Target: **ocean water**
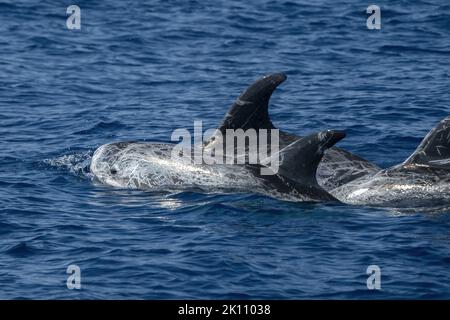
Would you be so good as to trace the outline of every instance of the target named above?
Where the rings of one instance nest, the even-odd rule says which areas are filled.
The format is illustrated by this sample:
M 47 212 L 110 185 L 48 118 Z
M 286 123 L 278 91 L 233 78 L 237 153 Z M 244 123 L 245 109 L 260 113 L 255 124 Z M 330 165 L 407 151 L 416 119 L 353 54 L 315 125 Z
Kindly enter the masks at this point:
M 194 120 L 202 120 L 205 128 L 215 128 L 235 98 L 247 85 L 264 74 L 283 71 L 289 78 L 273 95 L 269 112 L 276 126 L 292 133 L 305 134 L 325 129 L 346 129 L 347 137 L 339 145 L 386 168 L 407 158 L 431 127 L 450 113 L 450 6 L 447 0 L 377 1 L 381 9 L 381 30 L 367 30 L 366 23 L 368 2 L 271 0 L 225 1 L 59 1 L 1 0 L 0 11 L 0 299 L 131 299 L 231 298 L 318 299 L 450 298 L 450 211 L 446 209 L 405 211 L 334 204 L 289 203 L 251 194 L 154 193 L 116 189 L 93 182 L 88 170 L 93 150 L 105 143 L 124 140 L 168 141 L 175 128 L 192 128 Z M 81 30 L 66 29 L 66 7 L 73 3 L 81 7 Z M 81 268 L 81 289 L 68 290 L 66 267 L 74 264 Z M 366 269 L 373 264 L 381 269 L 381 290 L 368 290 Z

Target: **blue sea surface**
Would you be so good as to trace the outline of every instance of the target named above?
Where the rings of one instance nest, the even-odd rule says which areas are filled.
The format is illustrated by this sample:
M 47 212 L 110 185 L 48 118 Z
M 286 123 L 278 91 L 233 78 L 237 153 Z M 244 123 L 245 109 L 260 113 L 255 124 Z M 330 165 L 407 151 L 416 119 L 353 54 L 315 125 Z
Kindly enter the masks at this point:
M 286 72 L 288 79 L 273 95 L 269 112 L 276 127 L 301 135 L 327 129 L 346 129 L 347 137 L 339 145 L 384 167 L 400 163 L 410 155 L 427 132 L 450 112 L 450 3 L 446 0 L 376 1 L 381 10 L 381 30 L 369 30 L 366 25 L 368 2 L 352 1 L 236 0 L 73 1 L 1 0 L 0 7 L 0 299 L 198 299 L 386 299 L 450 299 L 450 209 L 404 211 L 337 204 L 290 203 L 250 194 L 155 193 L 117 189 L 95 183 L 88 170 L 93 151 L 102 144 L 124 140 L 169 141 L 174 128 L 192 128 L 194 120 L 203 120 L 203 128 L 215 128 L 239 93 L 258 77 L 273 72 Z M 66 8 L 73 3 L 81 7 L 81 30 L 68 30 Z M 68 290 L 66 268 L 73 263 L 81 268 L 81 289 Z M 379 265 L 381 272 L 381 290 L 368 290 L 366 282 L 369 265 Z

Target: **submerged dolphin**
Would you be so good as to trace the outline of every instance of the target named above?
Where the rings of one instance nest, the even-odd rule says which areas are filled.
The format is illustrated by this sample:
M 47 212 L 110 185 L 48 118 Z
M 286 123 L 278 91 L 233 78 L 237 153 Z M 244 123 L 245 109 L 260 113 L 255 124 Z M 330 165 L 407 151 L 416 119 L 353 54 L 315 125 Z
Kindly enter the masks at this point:
M 146 143 L 142 142 L 121 142 L 104 145 L 97 149 L 93 156 L 90 169 L 99 182 L 114 186 L 121 187 L 157 190 L 197 188 L 209 191 L 252 191 L 283 199 L 304 201 L 335 200 L 326 190 L 334 189 L 349 181 L 380 170 L 377 166 L 344 150 L 336 148 L 328 149 L 345 136 L 341 131 L 325 131 L 302 138 L 302 137 L 279 131 L 279 151 L 278 155 L 281 160 L 278 171 L 275 175 L 262 176 L 258 169 L 265 163 L 236 165 L 209 165 L 181 162 L 170 157 L 175 144 Z M 218 133 L 226 134 L 226 129 L 265 129 L 270 131 L 275 128 L 270 120 L 268 112 L 269 99 L 276 87 L 287 79 L 284 74 L 278 73 L 266 76 L 258 80 L 243 92 L 232 106 L 213 137 L 202 146 L 204 150 L 214 148 L 220 139 Z
M 447 117 L 428 133 L 415 151 L 407 160 L 400 164 L 357 179 L 330 191 L 336 198 L 345 203 L 378 206 L 403 207 L 433 206 L 448 203 L 450 196 L 450 117 Z

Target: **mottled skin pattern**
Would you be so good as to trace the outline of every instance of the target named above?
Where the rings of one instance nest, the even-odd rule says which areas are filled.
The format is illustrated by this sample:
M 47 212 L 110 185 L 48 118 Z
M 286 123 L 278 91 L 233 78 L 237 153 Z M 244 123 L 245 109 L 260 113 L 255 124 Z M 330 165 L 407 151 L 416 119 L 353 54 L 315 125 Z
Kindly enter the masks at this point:
M 257 130 L 264 129 L 269 131 L 275 128 L 270 118 L 268 110 L 270 97 L 276 88 L 287 79 L 286 75 L 281 73 L 275 73 L 261 78 L 256 81 L 245 90 L 241 94 L 230 108 L 218 128 L 222 136 L 225 136 L 227 129 L 240 129 L 244 130 L 253 129 Z M 328 191 L 360 177 L 377 172 L 381 169 L 374 164 L 349 152 L 339 148 L 334 147 L 325 151 L 323 159 L 319 166 L 317 174 L 317 179 L 321 187 Z M 279 150 L 283 148 L 295 141 L 301 139 L 301 136 L 288 133 L 279 130 Z M 215 144 L 217 140 L 214 136 L 211 140 L 205 143 L 205 147 L 210 147 Z
M 381 170 L 378 166 L 345 150 L 338 148 L 333 148 L 326 151 L 323 159 L 318 168 L 317 179 L 319 183 L 325 190 L 329 191 L 352 181 L 361 177 L 372 174 Z
M 346 135 L 328 131 L 309 136 L 305 138 L 279 131 L 279 149 L 281 153 L 285 150 L 285 158 L 291 160 L 281 167 L 283 174 L 278 174 L 270 178 L 258 176 L 253 165 L 230 166 L 224 165 L 209 166 L 178 162 L 169 158 L 173 145 L 136 143 L 119 143 L 102 146 L 94 154 L 91 165 L 91 170 L 99 181 L 114 186 L 131 188 L 165 190 L 196 187 L 213 190 L 244 190 L 267 194 L 280 198 L 292 198 L 298 201 L 313 200 L 337 200 L 326 191 L 338 187 L 347 182 L 365 175 L 378 171 L 378 167 L 361 158 L 341 149 L 336 148 L 326 150 Z M 275 128 L 269 118 L 268 105 L 270 97 L 277 86 L 286 80 L 286 74 L 276 73 L 259 79 L 242 92 L 226 114 L 224 119 L 216 131 L 216 135 L 203 145 L 204 151 L 221 145 L 222 141 L 217 134 L 219 131 L 223 137 L 228 129 L 257 130 L 264 129 L 269 131 Z M 292 147 L 301 145 L 308 137 L 308 143 L 300 150 Z M 258 159 L 256 167 L 263 165 L 266 159 Z M 318 150 L 310 150 L 311 143 L 318 146 Z M 286 156 L 287 152 L 294 152 L 296 157 Z M 244 157 L 249 152 L 248 148 L 242 152 Z M 323 156 L 325 161 L 319 163 Z
M 336 188 L 351 181 L 359 178 L 363 176 L 373 174 L 381 170 L 378 166 L 341 148 L 333 147 L 332 148 L 325 150 L 323 158 L 319 164 L 316 176 L 318 183 L 324 190 L 328 191 Z M 279 133 L 279 149 L 281 150 L 290 144 L 302 138 L 302 137 L 284 132 L 280 130 Z M 205 148 L 210 148 L 219 140 L 213 139 L 205 143 Z M 246 154 L 248 154 L 248 149 L 246 149 Z
M 402 166 L 398 166 L 388 169 L 384 169 L 373 175 L 362 177 L 335 189 L 329 192 L 341 201 L 349 204 L 396 207 L 409 207 L 433 205 L 439 205 L 448 202 L 450 198 L 450 171 L 443 169 L 438 169 L 427 166 L 411 165 L 406 167 Z
M 414 153 L 405 161 L 404 165 L 413 164 L 423 164 L 437 168 L 450 169 L 450 117 L 447 117 L 439 122 L 437 126 L 430 131 L 425 137 Z
M 347 151 L 337 147 L 333 147 L 325 151 L 324 156 L 318 167 L 316 179 L 321 187 L 328 191 L 336 188 L 360 177 L 378 172 L 381 168 L 370 162 Z M 291 142 L 301 138 L 302 137 L 282 132 L 280 132 L 280 149 L 281 149 Z
M 120 142 L 104 145 L 97 149 L 92 159 L 90 168 L 96 179 L 102 183 L 116 187 L 154 191 L 173 191 L 198 189 L 204 192 L 252 192 L 266 195 L 283 200 L 300 201 L 336 200 L 334 198 L 318 186 L 302 184 L 280 175 L 266 176 L 260 176 L 259 166 L 237 165 L 218 165 L 194 164 L 171 159 L 171 152 L 174 145 L 166 144 L 135 142 Z
M 448 203 L 450 198 L 450 117 L 447 117 L 428 133 L 416 150 L 404 163 L 352 181 L 329 192 L 343 202 L 353 204 L 361 204 L 377 206 L 406 207 L 429 206 L 435 206 Z

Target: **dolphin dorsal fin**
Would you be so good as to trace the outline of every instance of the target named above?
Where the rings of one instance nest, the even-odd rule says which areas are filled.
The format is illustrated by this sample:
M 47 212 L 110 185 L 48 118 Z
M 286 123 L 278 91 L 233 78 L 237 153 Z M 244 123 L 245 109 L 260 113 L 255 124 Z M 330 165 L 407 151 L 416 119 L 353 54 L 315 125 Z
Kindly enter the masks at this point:
M 318 186 L 316 178 L 316 174 L 318 166 L 324 154 L 324 151 L 332 146 L 345 137 L 344 131 L 327 130 L 298 139 L 290 144 L 271 157 L 271 161 L 278 159 L 279 163 L 278 170 L 278 174 L 302 184 L 306 183 L 310 185 Z
M 241 129 L 246 130 L 251 128 L 256 129 L 271 129 L 275 128 L 270 120 L 269 114 L 268 112 L 269 100 L 275 88 L 287 79 L 286 75 L 282 73 L 276 73 L 262 77 L 256 81 L 243 92 L 241 94 L 230 108 L 218 129 L 224 134 L 226 133 L 226 129 Z
M 422 165 L 450 169 L 450 115 L 440 122 L 428 133 L 414 152 L 402 165 L 404 166 L 413 165 Z

